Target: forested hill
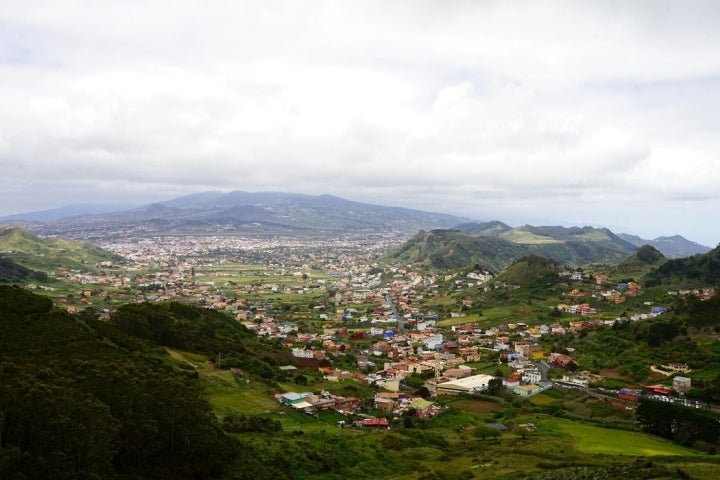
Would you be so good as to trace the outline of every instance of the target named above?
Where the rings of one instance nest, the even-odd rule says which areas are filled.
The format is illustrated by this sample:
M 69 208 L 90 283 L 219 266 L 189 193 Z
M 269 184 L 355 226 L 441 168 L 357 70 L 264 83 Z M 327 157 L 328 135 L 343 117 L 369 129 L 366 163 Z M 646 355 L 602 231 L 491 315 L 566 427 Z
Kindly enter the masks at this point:
M 643 245 L 633 255 L 611 269 L 611 272 L 616 276 L 628 278 L 640 278 L 655 268 L 663 264 L 667 259 L 659 250 L 652 246 L 648 245 Z
M 720 246 L 707 253 L 685 258 L 671 259 L 649 272 L 645 277 L 645 281 L 649 286 L 660 285 L 679 285 L 687 287 L 700 287 L 715 286 L 720 283 Z
M 157 478 L 208 478 L 219 475 L 238 450 L 233 441 L 224 434 L 198 384 L 197 374 L 174 367 L 165 354 L 152 344 L 132 337 L 107 324 L 53 309 L 50 300 L 30 293 L 18 287 L 0 286 L 0 435 L 0 478 L 50 479 L 55 478 Z M 202 325 L 201 310 L 195 320 Z
M 505 240 L 488 237 L 478 237 L 454 230 L 433 230 L 428 232 L 422 231 L 407 241 L 397 249 L 389 254 L 390 260 L 408 263 L 422 263 L 437 269 L 451 269 L 476 264 L 492 272 L 497 273 L 508 266 L 516 259 L 531 253 L 527 247 L 514 244 Z
M 71 241 L 64 238 L 43 238 L 17 227 L 0 227 L 0 251 L 3 257 L 10 259 L 14 262 L 28 268 L 42 271 L 75 269 L 83 271 L 94 270 L 97 263 L 104 262 L 123 262 L 122 258 L 87 242 Z
M 422 231 L 410 239 L 389 255 L 391 260 L 412 263 L 423 263 L 433 267 L 446 269 L 478 264 L 491 271 L 498 272 L 509 266 L 517 259 L 530 255 L 548 258 L 564 265 L 579 266 L 591 263 L 618 263 L 634 253 L 635 247 L 621 240 L 605 229 L 582 228 L 568 229 L 561 227 L 525 227 L 509 230 L 491 236 L 473 235 L 455 230 L 433 230 L 428 232 Z M 504 229 L 494 229 L 498 233 Z
M 30 269 L 18 264 L 7 258 L 0 257 L 0 284 L 7 283 L 17 283 L 29 281 L 37 281 L 42 282 L 47 281 L 47 274 Z
M 532 285 L 539 282 L 548 283 L 556 283 L 558 280 L 558 274 L 563 270 L 563 266 L 552 260 L 547 259 L 543 257 L 532 256 L 528 256 L 515 261 L 511 266 L 498 276 L 497 280 L 510 283 L 514 285 Z

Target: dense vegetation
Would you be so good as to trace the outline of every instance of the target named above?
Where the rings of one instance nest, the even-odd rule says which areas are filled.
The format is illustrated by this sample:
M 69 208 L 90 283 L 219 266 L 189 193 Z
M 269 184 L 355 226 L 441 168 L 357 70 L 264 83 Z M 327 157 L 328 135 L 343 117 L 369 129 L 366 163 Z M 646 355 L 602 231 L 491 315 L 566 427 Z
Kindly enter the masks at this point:
M 53 310 L 50 301 L 17 288 L 0 286 L 0 457 L 0 478 L 110 478 L 114 476 L 137 475 L 155 478 L 205 478 L 219 474 L 235 452 L 234 442 L 223 433 L 197 383 L 196 374 L 174 368 L 164 360 L 164 355 L 102 323 L 74 317 L 64 312 Z
M 76 242 L 61 238 L 41 238 L 19 228 L 0 227 L 0 252 L 5 252 L 4 256 L 25 267 L 47 272 L 56 269 L 62 270 L 73 269 L 84 271 L 93 270 L 98 262 L 122 262 L 121 258 L 106 251 L 88 242 Z
M 646 277 L 646 284 L 649 286 L 662 285 L 671 285 L 678 284 L 686 287 L 716 285 L 720 282 L 720 247 L 717 247 L 706 254 L 683 258 L 673 259 L 669 260 L 651 272 Z
M 506 231 L 491 227 L 492 235 L 485 235 L 489 230 L 483 230 L 481 234 L 473 235 L 456 230 L 433 230 L 428 232 L 422 231 L 389 255 L 392 260 L 408 263 L 421 263 L 439 269 L 450 269 L 477 264 L 494 273 L 500 272 L 521 257 L 532 255 L 551 259 L 561 264 L 576 266 L 591 263 L 612 263 L 622 261 L 635 251 L 635 247 L 619 238 L 606 229 L 549 227 L 534 227 L 527 226 Z
M 410 239 L 389 256 L 394 260 L 406 263 L 422 263 L 437 269 L 452 269 L 474 264 L 478 264 L 484 269 L 494 272 L 498 272 L 507 267 L 515 259 L 528 254 L 527 248 L 504 240 L 488 237 L 476 237 L 454 230 L 433 230 L 428 232 L 422 231 Z
M 175 302 L 157 304 L 144 303 L 123 305 L 111 316 L 111 324 L 128 335 L 152 341 L 160 345 L 205 354 L 212 358 L 220 358 L 222 368 L 238 367 L 267 379 L 271 378 L 276 374 L 273 368 L 282 359 L 288 360 L 288 355 L 272 344 L 258 344 L 255 340 L 255 335 L 247 330 L 243 325 L 231 319 L 225 314 L 214 310 L 195 307 Z
M 18 264 L 7 258 L 0 257 L 0 284 L 5 283 L 16 283 L 28 281 L 34 281 L 43 282 L 48 280 L 47 274 L 30 269 Z
M 280 391 L 327 389 L 359 397 L 372 394 L 372 387 L 350 381 L 332 384 L 316 371 L 285 373 L 277 366 L 292 362 L 279 340 L 259 341 L 249 330 L 222 312 L 171 302 L 122 305 L 104 323 L 96 320 L 92 307 L 75 316 L 53 308 L 50 301 L 16 287 L 0 287 L 0 478 L 178 478 L 289 479 L 402 478 L 412 479 L 527 478 L 711 478 L 718 460 L 686 450 L 651 455 L 678 455 L 682 459 L 644 458 L 640 448 L 630 453 L 614 439 L 627 438 L 627 445 L 639 443 L 639 429 L 712 453 L 717 443 L 716 419 L 710 412 L 643 403 L 637 414 L 600 401 L 585 392 L 550 390 L 524 400 L 498 387 L 482 398 L 439 399 L 444 412 L 433 421 L 408 415 L 389 416 L 392 430 L 339 429 L 335 423 L 344 417 L 331 411 L 312 416 L 280 407 L 271 395 Z M 666 298 L 670 313 L 651 320 L 629 321 L 573 334 L 544 337 L 546 352 L 572 352 L 583 370 L 615 369 L 626 387 L 647 378 L 649 365 L 683 358 L 698 375 L 689 396 L 711 402 L 720 399 L 720 348 L 710 341 L 720 329 L 720 298 L 703 301 L 691 295 Z M 522 257 L 498 279 L 513 285 L 501 288 L 456 288 L 455 276 L 442 285 L 450 295 L 430 299 L 449 309 L 459 308 L 488 325 L 512 321 L 559 321 L 561 311 L 552 308 L 569 288 L 594 289 L 591 280 L 573 285 L 559 279 L 560 264 L 540 256 Z M 585 452 L 577 443 L 582 434 L 595 439 L 613 437 L 609 450 Z M 631 261 L 642 269 L 664 261 L 650 249 L 640 249 Z M 495 353 L 472 366 L 487 372 L 506 374 Z M 353 355 L 330 355 L 335 367 L 353 369 Z M 419 396 L 423 379 L 411 377 L 406 385 Z M 370 402 L 365 402 L 362 415 L 379 415 Z M 493 426 L 502 421 L 511 430 L 502 434 Z M 531 422 L 539 428 L 535 432 L 521 426 Z M 676 445 L 661 441 L 661 451 Z M 627 301 L 641 306 L 645 297 Z M 628 305 L 615 305 L 617 315 Z M 452 258 L 455 244 L 445 250 Z M 627 430 L 608 430 L 598 424 Z
M 507 269 L 497 277 L 497 281 L 507 282 L 516 285 L 531 285 L 540 282 L 544 284 L 549 284 L 557 283 L 559 279 L 558 273 L 563 270 L 562 266 L 556 262 L 542 257 L 532 256 L 527 256 L 516 261 Z
M 647 399 L 643 398 L 637 410 L 637 416 L 645 431 L 670 439 L 682 445 L 693 446 L 698 440 L 714 446 L 720 439 L 720 416 L 713 412 L 682 407 L 670 403 Z

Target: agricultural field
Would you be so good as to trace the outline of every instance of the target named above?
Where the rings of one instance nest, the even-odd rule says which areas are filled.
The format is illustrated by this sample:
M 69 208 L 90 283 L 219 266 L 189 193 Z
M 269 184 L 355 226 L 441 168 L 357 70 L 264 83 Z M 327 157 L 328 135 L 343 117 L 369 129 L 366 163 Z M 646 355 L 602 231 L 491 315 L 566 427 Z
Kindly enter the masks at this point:
M 697 456 L 702 455 L 698 451 L 683 447 L 666 440 L 638 433 L 599 427 L 584 423 L 561 419 L 542 420 L 540 424 L 541 432 L 551 435 L 556 434 L 567 435 L 573 438 L 576 448 L 583 453 L 638 456 Z

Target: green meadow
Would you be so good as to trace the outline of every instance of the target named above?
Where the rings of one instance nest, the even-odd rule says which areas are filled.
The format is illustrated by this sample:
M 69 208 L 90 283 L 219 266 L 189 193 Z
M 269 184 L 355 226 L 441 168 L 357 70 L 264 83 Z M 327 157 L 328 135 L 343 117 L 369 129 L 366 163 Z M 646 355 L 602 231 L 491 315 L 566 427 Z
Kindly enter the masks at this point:
M 598 427 L 589 424 L 562 419 L 544 420 L 541 424 L 541 432 L 548 434 L 570 435 L 574 440 L 576 448 L 583 453 L 640 456 L 673 456 L 680 455 L 685 456 L 701 455 L 698 451 L 683 447 L 668 441 L 640 433 Z

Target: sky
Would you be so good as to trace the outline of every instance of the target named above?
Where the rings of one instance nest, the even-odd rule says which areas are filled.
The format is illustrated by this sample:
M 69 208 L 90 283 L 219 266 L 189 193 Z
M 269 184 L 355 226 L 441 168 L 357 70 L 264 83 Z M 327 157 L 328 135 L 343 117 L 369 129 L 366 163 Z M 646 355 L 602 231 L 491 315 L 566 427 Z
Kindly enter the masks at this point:
M 37 0 L 0 0 L 0 216 L 79 203 L 145 203 L 208 190 L 277 191 L 335 195 L 352 200 L 455 214 L 479 220 L 500 220 L 512 225 L 593 225 L 648 238 L 677 234 L 712 247 L 720 242 L 720 37 L 720 1 L 518 1 L 451 0 L 343 1 Z

